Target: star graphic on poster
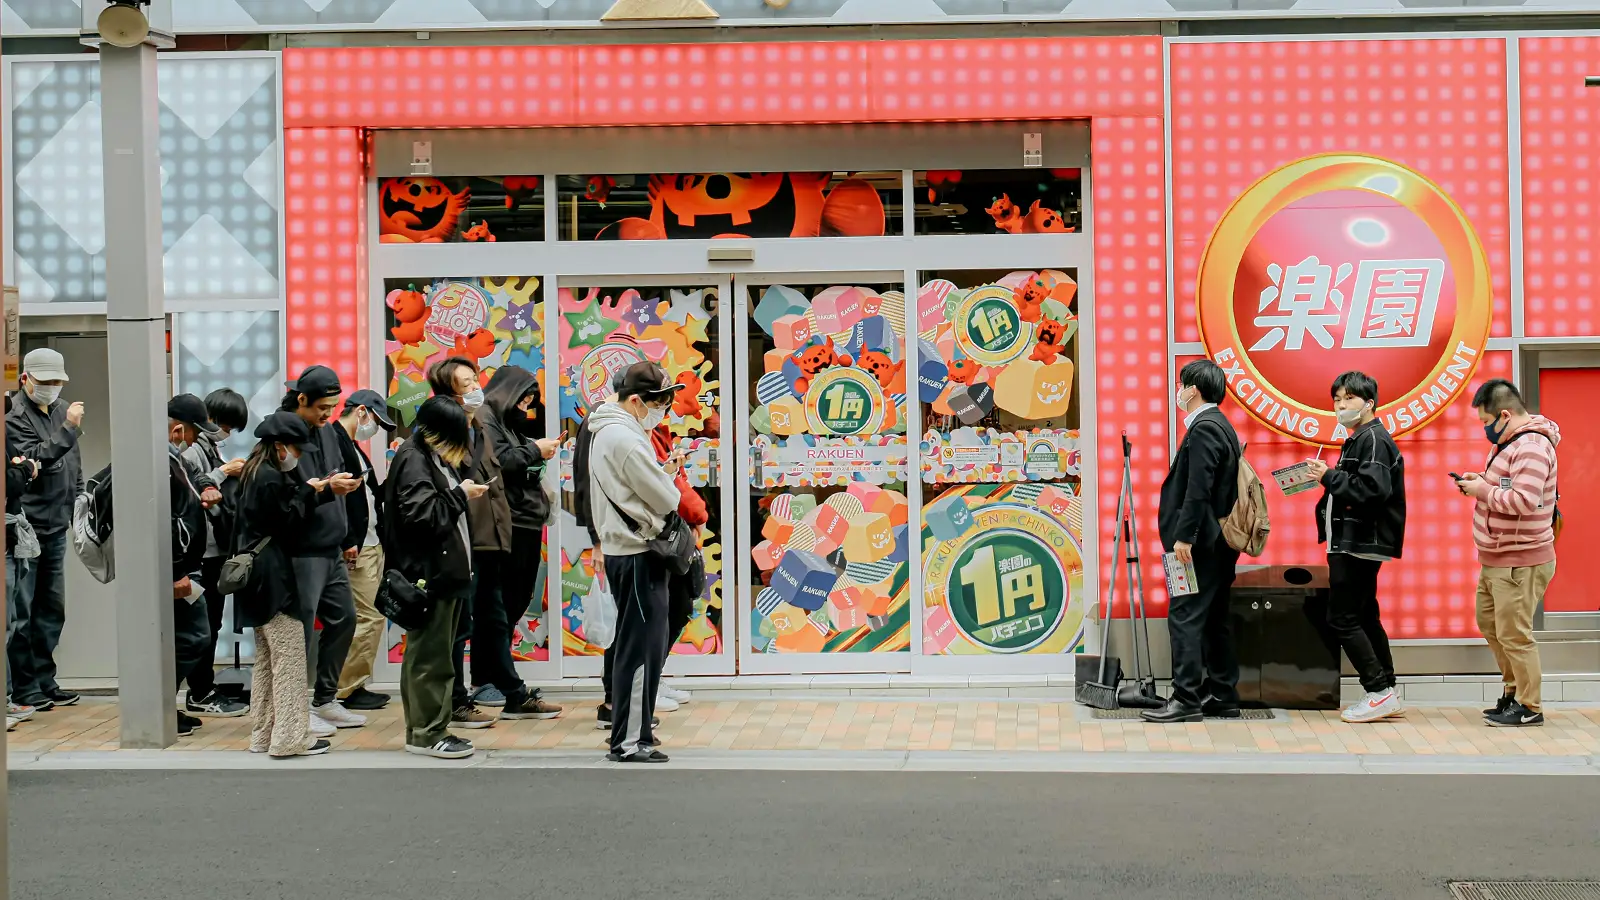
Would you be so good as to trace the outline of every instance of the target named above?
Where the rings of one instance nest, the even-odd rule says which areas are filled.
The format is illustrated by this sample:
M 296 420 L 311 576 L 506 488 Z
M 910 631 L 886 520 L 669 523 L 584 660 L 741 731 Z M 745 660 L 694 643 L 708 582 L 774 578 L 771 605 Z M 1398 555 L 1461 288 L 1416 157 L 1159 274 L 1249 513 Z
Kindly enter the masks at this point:
M 641 297 L 637 297 L 626 312 L 622 314 L 622 319 L 635 334 L 643 335 L 650 326 L 660 325 L 663 321 L 658 313 L 660 301 Z
M 708 616 L 701 614 L 690 620 L 682 631 L 680 641 L 692 645 L 697 649 L 703 651 L 707 649 L 707 644 L 716 641 L 718 637 L 718 632 Z
M 576 565 L 582 553 L 592 547 L 587 528 L 578 523 L 574 514 L 561 507 L 558 513 L 558 519 L 561 542 L 560 546 L 562 557 Z
M 708 328 L 711 321 L 708 317 L 699 319 L 691 319 L 679 329 L 691 343 L 709 343 Z
M 685 292 L 674 290 L 670 292 L 671 304 L 663 319 L 681 324 L 696 320 L 708 320 L 710 315 L 703 305 L 704 290 Z
M 420 371 L 424 371 L 430 358 L 439 352 L 441 348 L 430 341 L 425 340 L 418 344 L 402 346 L 393 356 L 396 368 L 401 369 L 413 367 Z
M 612 332 L 620 328 L 618 323 L 603 316 L 598 304 L 590 304 L 580 311 L 562 314 L 572 331 L 569 347 L 575 348 L 581 345 L 592 347 L 599 347 Z
M 536 323 L 534 317 L 534 303 L 508 303 L 505 313 L 505 320 L 510 330 L 515 331 L 531 330 Z
M 582 600 L 579 596 L 572 596 L 568 601 L 564 614 L 569 630 L 576 634 L 577 630 L 584 624 L 584 612 Z
M 517 351 L 526 351 L 530 352 L 537 351 L 542 354 L 542 341 L 537 333 L 531 330 L 516 331 L 512 336 L 513 349 Z
M 507 357 L 507 365 L 520 367 L 529 372 L 537 373 L 541 371 L 543 363 L 542 356 L 542 348 L 536 348 L 531 350 L 513 349 Z
M 579 408 L 576 393 L 569 388 L 564 386 L 559 396 L 559 412 L 561 419 L 583 419 L 584 415 Z
M 409 373 L 400 373 L 396 379 L 395 391 L 387 398 L 388 405 L 398 411 L 405 426 L 412 425 L 419 407 L 429 394 L 430 386 L 427 380 L 414 378 Z

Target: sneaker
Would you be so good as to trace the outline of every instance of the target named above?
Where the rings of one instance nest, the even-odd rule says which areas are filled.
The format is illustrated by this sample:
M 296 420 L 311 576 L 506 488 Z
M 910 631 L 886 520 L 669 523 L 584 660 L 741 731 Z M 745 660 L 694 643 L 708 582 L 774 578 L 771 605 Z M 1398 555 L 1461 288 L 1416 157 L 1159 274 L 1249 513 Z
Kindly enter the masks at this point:
M 494 707 L 504 707 L 506 703 L 506 697 L 502 691 L 492 685 L 483 685 L 476 689 L 471 698 L 475 705 Z
M 692 696 L 689 692 L 671 687 L 663 682 L 659 693 L 674 701 L 680 706 L 691 701 Z
M 213 690 L 209 695 L 198 700 L 191 697 L 185 702 L 185 711 L 192 716 L 218 718 L 230 718 L 244 716 L 250 712 L 250 707 L 246 704 L 223 696 L 220 692 Z
M 373 711 L 382 709 L 392 700 L 391 695 L 368 690 L 364 687 L 358 687 L 339 702 L 348 710 Z
M 409 744 L 405 745 L 405 752 L 444 759 L 457 759 L 472 756 L 475 750 L 474 746 L 469 742 L 453 735 L 449 735 L 443 739 L 429 746 L 421 746 Z
M 1544 724 L 1545 719 L 1541 712 L 1532 710 L 1517 701 L 1513 700 L 1504 713 L 1487 715 L 1485 719 L 1487 724 L 1493 727 L 1519 727 L 1540 726 Z
M 469 704 L 454 711 L 451 718 L 451 726 L 466 729 L 480 729 L 492 727 L 499 716 L 482 711 Z
M 55 703 L 47 697 L 41 694 L 33 698 L 29 698 L 15 701 L 17 705 L 28 707 L 38 712 L 46 712 L 51 710 L 55 707 Z
M 1402 714 L 1404 710 L 1394 689 L 1388 687 L 1381 692 L 1368 692 L 1363 699 L 1353 704 L 1341 712 L 1341 720 L 1347 723 L 1359 723 L 1372 722 Z
M 614 752 L 609 752 L 606 757 L 609 761 L 623 763 L 665 763 L 669 761 L 669 756 L 653 748 L 641 748 L 633 752 L 625 755 Z
M 33 707 L 21 704 L 9 702 L 7 714 L 9 718 L 15 719 L 19 722 L 28 720 L 34 715 L 35 711 Z
M 44 691 L 47 698 L 57 706 L 69 706 L 77 704 L 81 698 L 79 694 L 56 687 L 55 688 Z
M 14 716 L 8 715 L 7 718 L 7 733 L 15 730 L 17 726 L 22 720 Z
M 662 712 L 672 712 L 676 711 L 680 708 L 678 703 L 669 697 L 664 690 L 658 690 L 655 705 L 656 710 Z
M 314 739 L 306 748 L 297 753 L 288 754 L 283 756 L 273 756 L 274 759 L 290 759 L 302 756 L 313 756 L 327 753 L 331 748 L 330 742 L 323 739 Z M 261 752 L 254 750 L 252 747 L 252 752 Z
M 601 705 L 597 710 L 597 721 L 596 730 L 610 730 L 612 727 L 612 711 L 610 707 L 606 705 Z M 651 722 L 652 728 L 659 727 L 660 723 L 659 717 L 653 716 Z
M 341 704 L 337 700 L 313 707 L 313 713 L 327 723 L 337 728 L 358 728 L 367 725 L 367 717 L 349 711 Z
M 181 737 L 188 736 L 192 734 L 203 725 L 200 719 L 188 715 L 181 711 L 177 711 L 177 735 Z
M 336 734 L 337 728 L 323 719 L 315 712 L 310 712 L 308 730 L 313 737 L 322 738 L 331 737 Z
M 1515 701 L 1515 695 L 1512 693 L 1503 693 L 1498 700 L 1494 707 L 1482 710 L 1482 714 L 1486 717 L 1496 715 L 1503 715 Z
M 563 711 L 561 707 L 531 696 L 519 704 L 507 705 L 501 713 L 501 717 L 510 720 L 537 719 L 551 719 L 558 718 Z

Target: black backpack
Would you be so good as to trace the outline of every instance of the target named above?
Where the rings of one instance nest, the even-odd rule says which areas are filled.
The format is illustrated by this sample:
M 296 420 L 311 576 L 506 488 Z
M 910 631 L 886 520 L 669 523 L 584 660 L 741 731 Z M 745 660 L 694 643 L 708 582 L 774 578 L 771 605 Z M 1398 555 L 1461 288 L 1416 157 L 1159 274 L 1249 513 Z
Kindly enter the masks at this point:
M 594 526 L 591 510 L 590 483 L 589 472 L 593 433 L 587 426 L 587 417 L 578 424 L 573 453 L 573 512 L 578 524 L 588 530 L 592 544 L 598 544 L 599 538 Z
M 113 522 L 111 465 L 107 466 L 85 482 L 85 488 L 76 499 L 71 526 L 71 534 L 75 551 L 92 576 L 102 583 L 110 583 L 115 576 L 114 546 L 112 542 Z

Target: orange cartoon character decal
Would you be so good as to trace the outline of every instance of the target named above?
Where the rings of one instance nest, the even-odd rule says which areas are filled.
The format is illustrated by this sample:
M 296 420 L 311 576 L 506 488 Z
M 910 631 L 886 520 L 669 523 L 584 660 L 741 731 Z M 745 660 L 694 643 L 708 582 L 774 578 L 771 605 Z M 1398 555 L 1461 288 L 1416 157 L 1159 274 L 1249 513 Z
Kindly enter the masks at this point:
M 804 394 L 809 388 L 812 379 L 824 369 L 830 366 L 850 364 L 850 358 L 837 353 L 831 338 L 824 337 L 821 343 L 812 344 L 793 353 L 785 360 L 784 371 L 791 377 L 794 390 L 799 394 Z
M 541 182 L 540 176 L 507 176 L 501 181 L 506 193 L 505 203 L 506 209 L 514 209 L 533 200 L 538 195 Z
M 1065 347 L 1067 329 L 1065 325 L 1054 320 L 1047 319 L 1039 324 L 1037 331 L 1037 343 L 1030 358 L 1048 365 L 1053 364 L 1058 356 L 1064 351 Z
M 1051 209 L 1041 207 L 1040 201 L 1036 200 L 1030 206 L 1028 211 L 1022 219 L 1021 233 L 1033 234 L 1050 233 L 1066 233 L 1074 230 L 1066 225 L 1061 213 Z
M 981 367 L 976 361 L 969 359 L 961 359 L 951 362 L 948 368 L 948 377 L 951 382 L 967 385 L 973 384 L 977 378 Z
M 861 353 L 858 365 L 876 378 L 885 393 L 892 395 L 905 393 L 905 384 L 904 361 L 892 362 L 887 354 L 876 350 L 869 350 Z
M 391 309 L 398 324 L 391 328 L 393 339 L 403 344 L 414 346 L 421 343 L 424 338 L 424 328 L 429 316 L 429 309 L 425 296 L 412 285 L 406 290 L 396 290 L 391 292 L 386 299 L 386 305 Z
M 993 218 L 996 228 L 1001 231 L 1014 234 L 1021 232 L 1022 223 L 1021 212 L 1011 200 L 1007 194 L 1003 194 L 985 211 Z
M 489 242 L 496 242 L 497 238 L 491 233 L 487 220 L 479 222 L 462 233 L 462 237 L 465 241 L 472 242 L 484 241 Z
M 442 243 L 454 232 L 470 199 L 470 191 L 465 188 L 453 193 L 443 181 L 429 177 L 385 179 L 380 188 L 380 241 L 386 243 Z
M 685 389 L 676 392 L 672 406 L 672 413 L 681 418 L 694 418 L 700 416 L 703 408 L 699 396 L 704 383 L 694 371 L 686 370 L 679 374 L 675 380 L 676 383 L 685 385 Z
M 497 343 L 494 334 L 487 329 L 481 327 L 464 336 L 458 336 L 450 352 L 454 355 L 466 357 L 477 361 L 493 355 Z

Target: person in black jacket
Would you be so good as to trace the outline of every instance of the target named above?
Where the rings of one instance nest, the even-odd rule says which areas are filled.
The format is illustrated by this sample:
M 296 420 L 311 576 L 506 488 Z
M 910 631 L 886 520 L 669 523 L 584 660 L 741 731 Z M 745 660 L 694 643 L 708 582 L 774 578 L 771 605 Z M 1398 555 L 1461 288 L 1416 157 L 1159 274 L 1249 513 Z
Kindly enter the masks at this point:
M 219 429 L 210 422 L 204 403 L 193 394 L 179 394 L 169 400 L 169 469 L 175 672 L 186 676 L 203 665 L 209 667 L 212 661 L 205 655 L 212 645 L 210 627 L 201 584 L 201 564 L 206 550 L 207 510 L 221 502 L 221 493 L 208 476 L 198 471 L 182 456 L 201 434 L 216 435 Z M 179 735 L 187 735 L 200 726 L 200 720 L 180 710 L 177 714 Z
M 184 460 L 212 481 L 221 491 L 222 501 L 207 507 L 205 549 L 200 566 L 200 581 L 210 632 L 205 653 L 187 674 L 188 690 L 184 708 L 187 715 L 201 717 L 236 717 L 249 713 L 248 705 L 222 695 L 215 687 L 215 661 L 217 644 L 222 630 L 226 598 L 216 589 L 221 568 L 232 549 L 232 533 L 237 512 L 237 477 L 244 463 L 243 459 L 225 460 L 219 445 L 233 433 L 245 429 L 250 411 L 243 396 L 227 387 L 209 393 L 204 402 L 205 410 L 216 430 L 213 434 L 197 429 L 193 440 L 183 452 Z M 186 674 L 179 672 L 180 681 Z
M 472 682 L 480 686 L 478 702 L 483 702 L 484 685 L 497 691 L 503 704 L 503 719 L 552 719 L 561 715 L 562 707 L 545 702 L 518 677 L 511 651 L 512 636 L 531 605 L 540 564 L 543 528 L 551 509 L 541 484 L 546 461 L 554 455 L 560 439 L 537 439 L 537 420 L 528 414 L 539 395 L 535 375 L 520 367 L 507 365 L 497 369 L 485 389 L 485 403 L 477 418 L 498 459 L 511 515 L 512 531 L 511 550 L 498 554 L 499 586 L 483 585 L 474 593 Z
M 1209 360 L 1196 360 L 1181 369 L 1175 406 L 1185 415 L 1186 432 L 1160 490 L 1159 531 L 1164 549 L 1195 568 L 1198 592 L 1170 598 L 1168 619 L 1173 675 L 1172 697 L 1164 708 L 1141 713 L 1145 720 L 1160 723 L 1200 721 L 1204 715 L 1239 717 L 1238 666 L 1229 619 L 1228 601 L 1239 552 L 1231 548 L 1222 535 L 1220 520 L 1229 514 L 1238 498 L 1237 479 L 1241 448 L 1236 432 L 1219 408 L 1227 384 L 1222 369 Z
M 79 696 L 58 686 L 54 656 L 65 621 L 65 559 L 69 527 L 77 495 L 84 489 L 79 441 L 85 413 L 83 404 L 59 398 L 68 378 L 60 352 L 42 346 L 26 354 L 22 368 L 22 389 L 14 395 L 6 418 L 8 454 L 36 460 L 41 468 L 23 496 L 22 511 L 36 531 L 41 552 L 21 581 L 16 632 L 8 644 L 8 659 L 14 676 L 17 702 L 43 710 L 76 703 Z
M 1378 384 L 1364 372 L 1348 371 L 1334 380 L 1331 391 L 1339 426 L 1350 431 L 1333 468 L 1315 458 L 1308 463 L 1325 490 L 1315 510 L 1319 543 L 1327 542 L 1330 585 L 1328 624 L 1360 677 L 1366 696 L 1341 712 L 1345 722 L 1371 722 L 1402 714 L 1389 640 L 1380 617 L 1377 595 L 1379 571 L 1384 561 L 1401 557 L 1406 515 L 1404 461 L 1391 435 L 1377 418 Z
M 366 686 L 372 675 L 387 621 L 374 605 L 384 566 L 383 550 L 377 534 L 381 511 L 381 485 L 364 445 L 382 433 L 392 432 L 396 424 L 389 418 L 386 398 L 372 389 L 362 389 L 350 394 L 337 425 L 346 470 L 359 476 L 362 484 L 344 498 L 349 524 L 343 548 L 355 606 L 355 631 L 339 678 L 338 699 L 346 709 L 364 711 L 383 709 L 391 699 L 390 695 L 369 690 Z
M 6 523 L 6 553 L 5 586 L 7 598 L 7 645 L 15 635 L 22 582 L 39 553 L 38 538 L 22 512 L 22 497 L 28 485 L 39 472 L 38 462 L 18 455 L 11 455 L 8 446 L 5 489 Z M 31 717 L 35 711 L 32 707 L 12 702 L 13 684 L 11 670 L 7 665 L 6 687 L 8 730 L 17 723 Z
M 265 417 L 253 432 L 259 441 L 241 468 L 236 542 L 241 551 L 257 548 L 249 584 L 234 596 L 238 625 L 255 629 L 255 663 L 252 675 L 254 721 L 249 750 L 277 758 L 325 753 L 330 743 L 309 733 L 310 707 L 306 676 L 305 608 L 289 552 L 302 532 L 311 527 L 318 507 L 337 501 L 326 479 L 306 479 L 299 469 L 304 447 L 312 440 L 312 431 L 298 414 L 280 411 Z
M 384 488 L 382 533 L 387 567 L 424 591 L 433 605 L 425 625 L 407 632 L 401 678 L 401 692 L 407 726 L 405 751 L 440 758 L 463 758 L 475 752 L 472 744 L 451 734 L 455 672 L 453 649 L 459 605 L 470 601 L 473 583 L 473 557 L 468 520 L 468 503 L 486 493 L 487 487 L 460 476 L 460 468 L 469 461 L 469 426 L 466 412 L 454 398 L 435 396 L 425 401 L 417 411 L 414 434 L 395 452 Z
M 337 700 L 339 680 L 355 629 L 355 609 L 348 568 L 342 558 L 348 534 L 348 518 L 345 503 L 320 503 L 306 529 L 291 540 L 289 550 L 298 584 L 308 649 L 314 660 L 311 728 L 314 733 L 326 736 L 331 728 L 351 728 L 366 725 L 366 717 L 346 710 Z M 306 422 L 313 438 L 304 446 L 300 464 L 305 479 L 325 479 L 336 496 L 343 497 L 359 488 L 360 480 L 346 469 L 339 439 L 340 427 L 330 419 L 343 391 L 337 373 L 325 366 L 310 366 L 291 382 L 279 409 L 296 413 Z M 322 621 L 320 634 L 314 630 L 314 620 Z

